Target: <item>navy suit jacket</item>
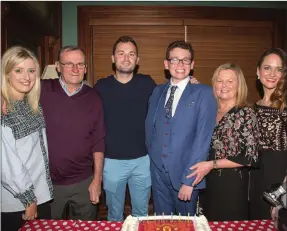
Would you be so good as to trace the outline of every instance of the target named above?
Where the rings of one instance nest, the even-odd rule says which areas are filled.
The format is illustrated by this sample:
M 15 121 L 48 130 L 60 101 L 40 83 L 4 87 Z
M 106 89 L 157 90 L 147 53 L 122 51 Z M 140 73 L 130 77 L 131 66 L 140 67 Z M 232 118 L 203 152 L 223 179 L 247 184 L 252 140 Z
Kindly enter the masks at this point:
M 169 140 L 169 157 L 164 160 L 167 165 L 172 184 L 175 189 L 178 191 L 182 184 L 191 186 L 196 177 L 188 179 L 185 177 L 192 172 L 189 168 L 198 162 L 205 161 L 208 156 L 211 139 L 216 124 L 217 104 L 211 87 L 201 84 L 194 84 L 188 83 L 181 97 L 176 109 L 173 119 L 173 123 Z M 154 90 L 149 100 L 149 104 L 148 113 L 146 121 L 146 142 L 149 154 L 151 159 L 157 168 L 161 170 L 163 163 L 162 159 L 162 154 L 154 150 L 160 150 L 159 144 L 155 142 L 155 135 L 165 135 L 160 132 L 154 132 L 156 120 L 156 114 L 158 111 L 160 99 L 165 99 L 169 83 L 166 84 L 157 86 Z M 196 186 L 196 189 L 205 188 L 205 179 Z

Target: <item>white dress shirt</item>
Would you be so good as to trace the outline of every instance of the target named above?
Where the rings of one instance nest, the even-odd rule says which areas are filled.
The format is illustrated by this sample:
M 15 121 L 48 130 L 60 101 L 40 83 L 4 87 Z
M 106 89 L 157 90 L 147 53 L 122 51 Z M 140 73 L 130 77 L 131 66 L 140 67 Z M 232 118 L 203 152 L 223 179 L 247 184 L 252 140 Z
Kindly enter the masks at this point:
M 70 97 L 76 94 L 82 89 L 84 82 L 85 81 L 82 81 L 80 87 L 72 93 L 69 92 L 66 85 L 63 81 L 61 76 L 60 75 L 59 81 L 62 87 L 66 94 Z
M 174 98 L 172 106 L 172 116 L 174 116 L 176 109 L 183 92 L 185 89 L 190 80 L 190 77 L 187 77 L 187 78 L 183 80 L 176 84 L 173 83 L 171 78 L 170 82 L 170 86 L 167 92 L 165 103 L 165 106 L 168 100 L 170 95 L 172 85 L 173 86 L 177 86 L 177 88 L 174 95 Z

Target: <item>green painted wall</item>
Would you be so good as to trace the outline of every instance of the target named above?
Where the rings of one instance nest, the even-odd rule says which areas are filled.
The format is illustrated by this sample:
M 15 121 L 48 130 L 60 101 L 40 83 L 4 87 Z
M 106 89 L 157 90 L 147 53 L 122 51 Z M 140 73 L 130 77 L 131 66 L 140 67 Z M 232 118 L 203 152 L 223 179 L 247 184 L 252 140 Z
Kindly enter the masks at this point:
M 62 1 L 62 46 L 68 45 L 77 44 L 77 6 L 82 5 L 88 5 L 92 6 L 99 5 L 167 5 L 190 6 L 207 6 L 230 7 L 237 7 L 260 8 L 283 8 L 287 9 L 287 3 L 285 2 L 274 1 L 270 2 L 238 1 L 200 1 L 202 2 L 197 1 L 193 1 L 177 2 L 173 1 L 169 2 L 150 2 L 144 1 L 122 2 L 104 1 L 100 2 L 94 1 L 86 2 L 88 1 L 79 2 L 81 1 Z

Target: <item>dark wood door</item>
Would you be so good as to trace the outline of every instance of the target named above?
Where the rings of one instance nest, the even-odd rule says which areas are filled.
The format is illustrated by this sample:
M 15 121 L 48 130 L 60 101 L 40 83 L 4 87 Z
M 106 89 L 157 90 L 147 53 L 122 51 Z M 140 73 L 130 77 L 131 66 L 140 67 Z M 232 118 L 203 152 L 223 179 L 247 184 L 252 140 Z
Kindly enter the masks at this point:
M 185 25 L 187 25 L 187 41 L 191 43 L 195 50 L 195 67 L 194 76 L 201 82 L 207 84 L 211 84 L 211 79 L 215 70 L 218 66 L 228 62 L 234 63 L 240 66 L 243 71 L 248 87 L 248 99 L 251 104 L 259 100 L 260 96 L 256 88 L 256 66 L 260 56 L 268 48 L 272 47 L 273 41 L 272 35 L 273 29 L 273 24 L 269 22 L 245 21 L 215 20 L 205 20 L 185 20 Z

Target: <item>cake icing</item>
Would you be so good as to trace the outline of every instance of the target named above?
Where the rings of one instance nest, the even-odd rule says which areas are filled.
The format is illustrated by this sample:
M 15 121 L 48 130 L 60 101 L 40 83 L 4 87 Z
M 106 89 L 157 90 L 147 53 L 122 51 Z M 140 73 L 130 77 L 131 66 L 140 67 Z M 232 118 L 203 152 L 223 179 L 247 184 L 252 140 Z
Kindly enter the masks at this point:
M 197 216 L 187 217 L 189 216 L 158 216 L 136 217 L 132 217 L 130 214 L 125 220 L 121 230 L 124 231 L 139 231 L 141 222 L 147 221 L 151 221 L 157 223 L 158 221 L 157 227 L 162 227 L 159 229 L 154 229 L 154 230 L 158 230 L 162 231 L 166 230 L 171 231 L 180 229 L 172 227 L 171 226 L 167 224 L 171 224 L 170 221 L 181 223 L 179 222 L 191 222 L 187 223 L 186 227 L 191 223 L 193 224 L 193 227 L 189 229 L 187 228 L 185 229 L 187 230 L 204 231 L 211 231 L 210 227 L 209 227 L 207 219 L 203 215 Z M 149 230 L 144 230 L 147 231 L 153 231 L 153 228 Z M 167 221 L 165 226 L 165 220 Z

